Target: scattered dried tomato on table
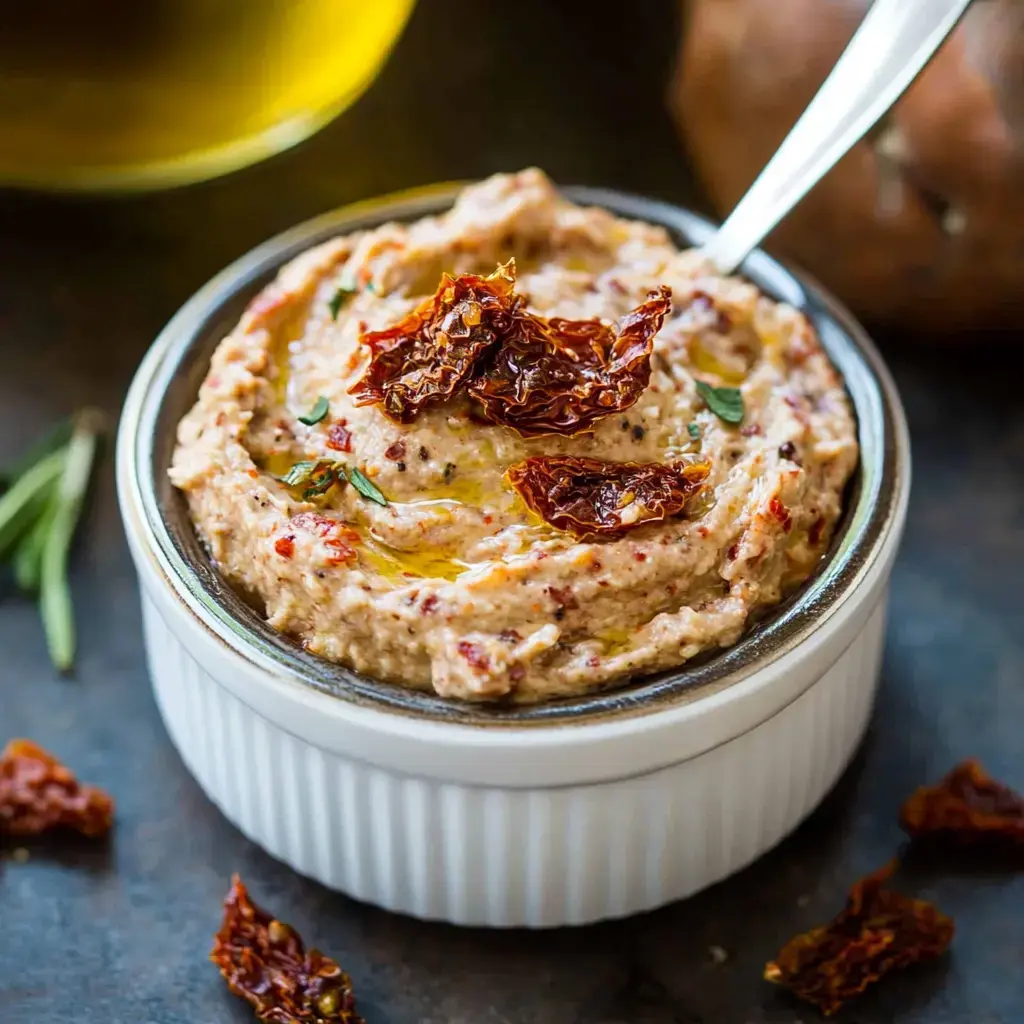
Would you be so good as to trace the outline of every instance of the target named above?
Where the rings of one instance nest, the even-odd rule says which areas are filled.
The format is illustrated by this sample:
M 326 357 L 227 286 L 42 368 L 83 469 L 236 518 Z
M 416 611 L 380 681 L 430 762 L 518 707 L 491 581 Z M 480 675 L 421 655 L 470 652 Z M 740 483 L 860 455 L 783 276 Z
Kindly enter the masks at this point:
M 663 287 L 623 318 L 618 330 L 599 320 L 546 319 L 516 307 L 508 331 L 469 384 L 469 392 L 479 404 L 478 412 L 482 420 L 511 427 L 523 436 L 572 435 L 587 429 L 603 417 L 624 411 L 633 406 L 649 383 L 653 341 L 671 307 L 670 289 Z
M 621 463 L 569 456 L 534 456 L 514 465 L 506 472 L 509 482 L 529 508 L 551 525 L 583 538 L 617 534 L 646 523 L 664 520 L 683 511 L 688 503 L 699 491 L 710 470 L 710 462 L 657 464 Z
M 900 811 L 900 825 L 913 839 L 935 839 L 958 845 L 998 845 L 1024 848 L 1024 797 L 989 776 L 977 760 L 967 760 L 956 766 L 937 785 L 920 787 L 906 801 Z
M 88 837 L 100 837 L 109 832 L 113 822 L 114 802 L 109 795 L 97 787 L 80 784 L 70 770 L 38 745 L 26 739 L 15 739 L 10 742 L 0 756 L 0 834 L 23 837 L 36 835 L 52 829 L 62 828 L 76 831 Z
M 234 994 L 249 1001 L 259 1019 L 276 1024 L 324 1024 L 331 1021 L 346 1024 L 365 1024 L 356 1011 L 350 978 L 335 962 L 314 949 L 307 950 L 302 939 L 293 929 L 254 904 L 240 878 L 236 874 L 224 903 L 224 918 L 210 955 Z
M 766 964 L 764 976 L 767 981 L 786 987 L 799 997 L 814 1004 L 827 1016 L 834 1014 L 842 1005 L 888 973 L 914 963 L 937 958 L 948 948 L 954 933 L 953 921 L 928 902 L 910 898 L 883 886 L 895 868 L 889 865 L 855 884 L 848 895 L 845 908 L 832 922 L 793 939 L 784 946 L 775 960 Z

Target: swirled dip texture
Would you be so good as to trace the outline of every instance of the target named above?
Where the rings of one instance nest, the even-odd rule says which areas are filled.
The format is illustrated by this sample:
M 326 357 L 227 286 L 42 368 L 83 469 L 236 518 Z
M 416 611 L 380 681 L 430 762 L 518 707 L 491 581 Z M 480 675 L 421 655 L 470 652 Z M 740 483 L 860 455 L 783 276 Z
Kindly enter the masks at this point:
M 767 298 L 745 280 L 716 276 L 693 252 L 679 252 L 664 229 L 566 202 L 538 170 L 494 177 L 465 190 L 451 212 L 407 225 L 390 224 L 332 240 L 296 258 L 252 301 L 236 328 L 220 343 L 194 407 L 181 422 L 170 477 L 187 498 L 195 525 L 219 570 L 282 632 L 317 654 L 375 677 L 457 698 L 533 701 L 610 686 L 737 641 L 753 613 L 776 603 L 814 572 L 840 514 L 843 489 L 857 462 L 856 430 L 845 390 L 803 314 Z M 350 394 L 367 371 L 369 347 L 360 336 L 393 327 L 436 292 L 442 273 L 487 275 L 513 257 L 522 309 L 542 317 L 621 321 L 662 285 L 671 290 L 671 308 L 654 340 L 649 382 L 629 409 L 605 416 L 577 435 L 524 436 L 503 423 L 483 422 L 471 394 L 457 390 L 421 408 L 406 424 Z M 539 456 L 570 456 L 607 463 L 697 465 L 711 468 L 686 508 L 653 522 L 628 493 L 604 516 L 631 528 L 583 538 L 542 519 L 513 488 L 509 468 Z M 739 424 L 718 417 L 696 383 L 741 389 L 743 414 Z

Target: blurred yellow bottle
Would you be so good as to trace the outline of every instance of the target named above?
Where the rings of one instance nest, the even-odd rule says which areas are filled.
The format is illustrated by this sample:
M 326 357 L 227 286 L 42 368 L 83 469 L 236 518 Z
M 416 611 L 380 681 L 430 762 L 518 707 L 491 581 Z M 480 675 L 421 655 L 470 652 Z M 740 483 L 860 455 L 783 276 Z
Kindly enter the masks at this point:
M 135 189 L 160 187 L 210 177 L 257 160 L 302 140 L 350 104 L 373 79 L 406 21 L 415 0 L 16 0 L 0 0 L 0 183 L 52 189 Z

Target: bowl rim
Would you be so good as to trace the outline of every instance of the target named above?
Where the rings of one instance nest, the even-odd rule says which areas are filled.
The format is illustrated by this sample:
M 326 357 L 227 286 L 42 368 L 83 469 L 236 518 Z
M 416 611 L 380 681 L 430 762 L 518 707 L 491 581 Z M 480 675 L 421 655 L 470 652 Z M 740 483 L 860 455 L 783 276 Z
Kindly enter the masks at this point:
M 767 621 L 700 664 L 692 663 L 609 690 L 540 704 L 505 707 L 457 701 L 369 679 L 296 648 L 259 619 L 230 605 L 232 592 L 209 567 L 189 558 L 173 537 L 157 483 L 157 436 L 168 388 L 195 349 L 216 344 L 209 330 L 228 304 L 249 300 L 290 259 L 330 237 L 396 220 L 409 220 L 445 210 L 466 182 L 426 186 L 347 205 L 297 225 L 243 255 L 194 294 L 160 333 L 139 367 L 125 403 L 118 438 L 118 480 L 126 528 L 159 565 L 170 588 L 208 632 L 246 660 L 287 683 L 328 696 L 339 712 L 361 710 L 446 726 L 514 732 L 548 726 L 589 726 L 703 704 L 708 696 L 721 697 L 797 651 L 842 609 L 894 548 L 902 529 L 909 486 L 909 441 L 898 393 L 878 352 L 854 317 L 807 275 L 792 270 L 758 249 L 739 271 L 767 294 L 801 309 L 811 319 L 828 354 L 841 373 L 856 410 L 860 447 L 857 488 L 828 558 L 798 594 Z M 700 245 L 716 228 L 709 220 L 673 204 L 608 189 L 570 186 L 558 190 L 573 202 L 603 207 L 612 213 L 665 226 L 679 244 Z

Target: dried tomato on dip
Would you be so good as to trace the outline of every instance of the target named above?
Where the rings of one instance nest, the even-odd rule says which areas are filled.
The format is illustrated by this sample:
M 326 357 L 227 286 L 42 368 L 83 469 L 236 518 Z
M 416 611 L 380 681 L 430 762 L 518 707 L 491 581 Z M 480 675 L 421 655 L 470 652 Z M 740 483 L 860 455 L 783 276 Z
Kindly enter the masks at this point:
M 956 765 L 937 785 L 920 787 L 907 799 L 900 811 L 900 825 L 913 839 L 935 839 L 958 845 L 982 845 L 1024 847 L 1024 797 L 989 776 L 977 760 L 968 760 Z
M 332 960 L 314 949 L 307 950 L 301 937 L 292 929 L 253 903 L 239 877 L 235 875 L 224 903 L 223 923 L 216 936 L 210 958 L 217 966 L 232 992 L 250 1003 L 259 1019 L 275 1024 L 321 1024 L 336 1022 L 343 1024 L 365 1024 L 356 1011 L 350 977 Z
M 508 331 L 467 388 L 479 405 L 478 414 L 486 421 L 509 426 L 525 437 L 550 434 L 571 435 L 590 428 L 596 421 L 608 415 L 622 412 L 633 406 L 649 383 L 654 338 L 671 308 L 671 291 L 663 286 L 623 318 L 618 329 L 599 320 L 547 319 L 516 307 Z
M 400 423 L 411 423 L 423 408 L 467 391 L 476 402 L 476 414 L 484 421 L 511 427 L 525 437 L 552 434 L 571 435 L 590 428 L 599 418 L 631 408 L 649 383 L 653 341 L 671 307 L 671 291 L 663 286 L 623 318 L 618 328 L 597 319 L 579 320 L 543 317 L 529 312 L 514 291 L 515 263 L 511 260 L 485 279 L 476 275 L 442 276 L 437 292 L 390 329 L 362 334 L 361 342 L 370 348 L 370 365 L 350 391 L 358 405 L 377 404 L 388 417 Z
M 359 406 L 375 404 L 392 420 L 409 424 L 425 406 L 450 398 L 475 369 L 482 355 L 490 349 L 508 328 L 514 296 L 515 266 L 512 260 L 487 277 L 468 274 L 453 277 L 443 274 L 437 292 L 390 329 L 362 334 L 360 341 L 370 349 L 370 363 L 362 377 L 350 390 Z
M 70 770 L 45 750 L 27 739 L 13 739 L 0 756 L 0 835 L 31 836 L 53 829 L 66 829 L 76 831 L 90 838 L 101 837 L 109 832 L 113 822 L 114 802 L 109 795 L 97 787 L 79 783 Z
M 629 529 L 679 514 L 700 490 L 710 470 L 710 462 L 622 463 L 570 456 L 551 455 L 530 457 L 510 467 L 506 474 L 508 481 L 530 509 L 551 525 L 583 539 L 620 534 Z
M 816 1005 L 824 1015 L 831 1016 L 844 1004 L 888 973 L 915 963 L 936 958 L 946 951 L 954 934 L 954 922 L 929 902 L 914 899 L 883 887 L 895 868 L 891 864 L 855 884 L 848 895 L 845 908 L 832 922 L 788 941 L 775 960 L 766 964 L 764 976 L 767 981 L 786 987 L 799 997 Z

